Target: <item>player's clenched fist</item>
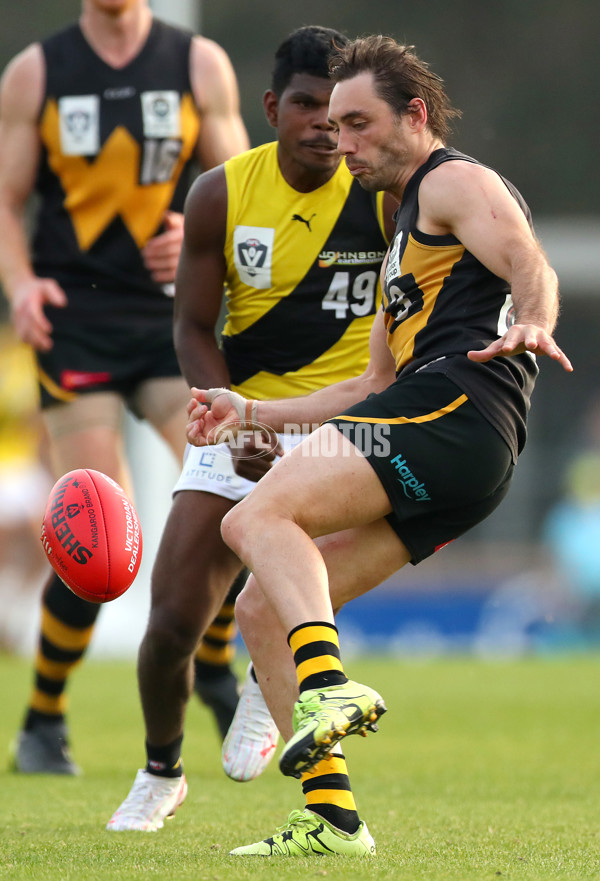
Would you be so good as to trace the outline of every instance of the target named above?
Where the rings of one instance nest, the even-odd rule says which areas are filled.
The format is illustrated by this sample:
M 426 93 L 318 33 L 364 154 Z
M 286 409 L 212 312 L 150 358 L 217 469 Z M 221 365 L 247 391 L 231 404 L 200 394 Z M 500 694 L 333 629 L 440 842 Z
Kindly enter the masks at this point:
M 227 389 L 219 388 L 204 390 L 191 388 L 192 398 L 187 409 L 188 414 L 187 437 L 189 443 L 198 446 L 217 444 L 236 436 L 239 431 L 255 427 L 257 402 L 245 399 L 240 395 Z

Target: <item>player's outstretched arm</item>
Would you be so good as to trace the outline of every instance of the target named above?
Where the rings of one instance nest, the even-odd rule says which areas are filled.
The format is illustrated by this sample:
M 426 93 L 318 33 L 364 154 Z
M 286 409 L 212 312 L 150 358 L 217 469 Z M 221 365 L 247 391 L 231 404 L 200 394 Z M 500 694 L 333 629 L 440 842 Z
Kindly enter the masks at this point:
M 559 310 L 558 280 L 543 251 L 533 234 L 522 210 L 498 174 L 490 169 L 470 163 L 454 161 L 443 164 L 426 176 L 420 190 L 421 223 L 431 224 L 425 230 L 439 234 L 452 233 L 482 263 L 492 272 L 510 283 L 516 318 L 515 323 L 502 337 L 483 349 L 467 353 L 471 360 L 483 362 L 499 355 L 514 355 L 527 351 L 555 359 L 569 372 L 573 366 L 552 337 Z
M 387 346 L 383 314 L 381 310 L 376 317 L 371 332 L 369 365 L 363 374 L 319 390 L 306 396 L 285 399 L 261 401 L 248 401 L 238 394 L 223 388 L 202 389 L 192 388 L 193 397 L 188 406 L 188 419 L 187 436 L 190 443 L 199 446 L 210 445 L 237 434 L 243 429 L 255 429 L 276 432 L 297 431 L 300 425 L 303 432 L 314 430 L 321 422 L 342 412 L 348 407 L 366 398 L 368 394 L 380 392 L 394 381 L 395 373 L 394 360 Z

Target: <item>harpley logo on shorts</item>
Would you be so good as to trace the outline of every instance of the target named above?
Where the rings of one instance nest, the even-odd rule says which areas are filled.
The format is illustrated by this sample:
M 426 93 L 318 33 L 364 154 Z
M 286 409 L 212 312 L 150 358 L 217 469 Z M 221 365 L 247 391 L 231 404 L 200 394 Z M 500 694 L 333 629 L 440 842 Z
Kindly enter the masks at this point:
M 402 486 L 407 498 L 417 501 L 430 501 L 431 499 L 426 489 L 424 484 L 417 479 L 407 465 L 405 460 L 400 453 L 390 460 L 400 475 L 398 479 Z

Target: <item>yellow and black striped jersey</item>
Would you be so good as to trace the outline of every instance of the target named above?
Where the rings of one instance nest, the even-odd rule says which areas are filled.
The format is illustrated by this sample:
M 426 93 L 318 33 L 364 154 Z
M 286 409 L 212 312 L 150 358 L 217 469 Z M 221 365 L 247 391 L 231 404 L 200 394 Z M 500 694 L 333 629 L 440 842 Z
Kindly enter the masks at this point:
M 77 23 L 42 42 L 46 68 L 46 89 L 39 122 L 42 150 L 36 186 L 40 202 L 33 244 L 35 273 L 56 278 L 63 286 L 87 293 L 90 307 L 99 293 L 118 292 L 122 306 L 130 294 L 146 295 L 147 308 L 172 312 L 172 306 L 143 264 L 140 252 L 150 238 L 159 232 L 166 209 L 182 210 L 187 183 L 187 175 L 201 124 L 189 80 L 189 57 L 192 35 L 154 19 L 147 40 L 138 55 L 124 68 L 116 69 L 105 63 L 90 47 Z
M 458 384 L 503 436 L 515 454 L 525 441 L 525 425 L 530 396 L 537 371 L 535 358 L 528 353 L 512 357 L 499 357 L 483 364 L 473 362 L 464 357 L 469 350 L 482 348 L 505 333 L 513 319 L 513 308 L 509 283 L 491 272 L 453 235 L 435 236 L 424 233 L 417 228 L 419 186 L 426 174 L 444 162 L 454 160 L 477 161 L 451 148 L 442 148 L 434 152 L 409 180 L 396 216 L 396 229 L 392 242 L 384 281 L 383 304 L 389 347 L 395 359 L 398 375 L 426 368 L 445 373 Z M 531 214 L 521 195 L 510 182 L 501 178 L 522 209 L 531 226 Z
M 232 388 L 245 396 L 261 399 L 298 396 L 361 373 L 367 365 L 369 332 L 380 301 L 379 271 L 388 246 L 383 232 L 382 195 L 367 194 L 352 178 L 343 161 L 328 182 L 312 192 L 302 193 L 292 188 L 281 175 L 277 157 L 277 142 L 260 146 L 225 162 L 228 204 L 225 252 L 226 264 L 227 319 L 221 341 L 231 376 Z

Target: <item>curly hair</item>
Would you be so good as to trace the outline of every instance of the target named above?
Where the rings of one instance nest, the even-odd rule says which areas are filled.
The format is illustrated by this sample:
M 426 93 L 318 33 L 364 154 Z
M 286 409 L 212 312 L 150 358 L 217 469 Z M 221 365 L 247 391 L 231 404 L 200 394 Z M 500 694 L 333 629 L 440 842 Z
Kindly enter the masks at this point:
M 272 72 L 271 87 L 274 93 L 280 97 L 295 73 L 306 73 L 327 79 L 329 78 L 329 59 L 333 52 L 345 46 L 349 41 L 342 33 L 334 29 L 320 26 L 306 26 L 293 31 L 278 48 L 275 57 L 275 65 Z

